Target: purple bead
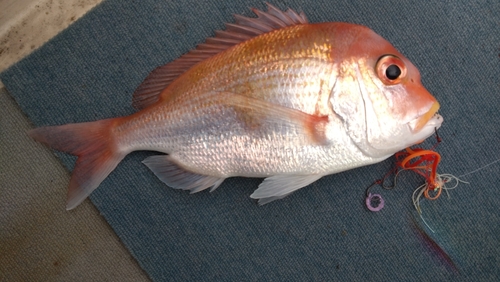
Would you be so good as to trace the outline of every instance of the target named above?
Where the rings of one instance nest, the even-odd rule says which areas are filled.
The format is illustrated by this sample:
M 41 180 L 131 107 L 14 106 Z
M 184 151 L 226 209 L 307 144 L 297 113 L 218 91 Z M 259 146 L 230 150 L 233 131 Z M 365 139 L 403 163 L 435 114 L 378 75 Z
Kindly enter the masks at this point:
M 371 211 L 376 212 L 380 211 L 384 206 L 384 199 L 378 194 L 373 194 L 369 193 L 368 197 L 366 199 L 366 204 L 367 208 Z M 379 202 L 377 206 L 375 207 L 372 206 L 372 200 L 378 201 Z

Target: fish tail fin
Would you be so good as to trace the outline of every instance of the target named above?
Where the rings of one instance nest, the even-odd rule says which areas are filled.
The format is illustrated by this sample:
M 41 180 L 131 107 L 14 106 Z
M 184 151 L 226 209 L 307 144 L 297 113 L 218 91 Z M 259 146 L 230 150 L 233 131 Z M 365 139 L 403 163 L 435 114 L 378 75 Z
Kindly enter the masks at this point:
M 99 185 L 115 168 L 127 153 L 119 150 L 112 132 L 112 128 L 118 119 L 106 119 L 92 122 L 68 124 L 59 126 L 54 126 L 42 127 L 31 130 L 28 134 L 36 140 L 47 145 L 56 150 L 78 156 L 70 181 L 67 197 L 66 209 L 70 210 L 76 207 L 96 189 Z

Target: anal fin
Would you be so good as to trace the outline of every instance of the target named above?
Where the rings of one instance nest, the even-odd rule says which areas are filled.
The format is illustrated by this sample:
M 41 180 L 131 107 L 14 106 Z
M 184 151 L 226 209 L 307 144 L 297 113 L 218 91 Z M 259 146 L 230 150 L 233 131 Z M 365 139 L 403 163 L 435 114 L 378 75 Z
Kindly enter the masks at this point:
M 213 176 L 197 174 L 186 170 L 175 164 L 171 157 L 168 155 L 158 155 L 146 158 L 143 162 L 159 179 L 170 187 L 177 189 L 190 190 L 191 193 L 195 193 L 211 187 L 211 191 L 215 190 L 226 178 L 222 178 Z

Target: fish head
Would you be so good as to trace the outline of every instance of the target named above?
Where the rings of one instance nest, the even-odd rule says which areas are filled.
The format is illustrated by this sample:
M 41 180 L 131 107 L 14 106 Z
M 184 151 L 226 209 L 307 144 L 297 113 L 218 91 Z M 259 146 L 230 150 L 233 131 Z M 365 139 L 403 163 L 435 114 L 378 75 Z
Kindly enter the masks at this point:
M 420 74 L 417 68 L 388 42 L 370 29 L 362 26 L 356 26 L 357 34 L 346 50 L 342 59 L 337 62 L 338 69 L 335 86 L 330 101 L 336 114 L 341 117 L 351 138 L 365 154 L 375 157 L 387 156 L 407 147 L 420 142 L 433 134 L 441 125 L 443 119 L 437 112 L 440 106 L 438 102 L 422 84 Z

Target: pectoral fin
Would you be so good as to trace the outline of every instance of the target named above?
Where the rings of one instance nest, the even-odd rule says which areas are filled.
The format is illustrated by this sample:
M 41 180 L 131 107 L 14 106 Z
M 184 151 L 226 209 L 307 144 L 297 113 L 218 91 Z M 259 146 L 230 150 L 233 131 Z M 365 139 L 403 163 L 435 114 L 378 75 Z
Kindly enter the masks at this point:
M 283 198 L 287 196 L 293 192 L 314 182 L 324 175 L 277 175 L 266 178 L 259 186 L 259 187 L 250 197 L 254 199 L 259 199 L 259 204 L 263 205 L 275 200 Z
M 325 134 L 325 129 L 328 122 L 328 116 L 321 116 L 311 115 L 298 110 L 267 102 L 259 99 L 248 97 L 243 95 L 228 93 L 220 93 L 224 98 L 220 100 L 227 107 L 231 107 L 235 112 L 239 121 L 250 131 L 262 128 L 263 126 L 279 130 L 284 130 L 289 129 L 310 138 L 311 143 L 318 144 L 325 144 L 328 142 Z

